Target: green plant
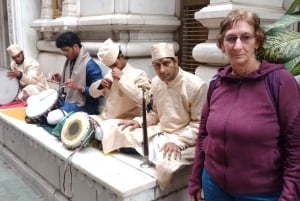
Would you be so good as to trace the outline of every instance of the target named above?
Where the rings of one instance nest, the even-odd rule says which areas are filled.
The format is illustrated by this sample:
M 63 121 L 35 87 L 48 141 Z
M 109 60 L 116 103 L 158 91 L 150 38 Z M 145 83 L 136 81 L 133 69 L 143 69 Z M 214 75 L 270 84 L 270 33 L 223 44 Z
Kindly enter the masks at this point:
M 290 26 L 300 21 L 300 11 L 295 12 L 296 8 L 300 5 L 300 0 L 295 0 L 290 7 L 282 17 L 275 22 L 271 24 L 264 27 L 266 34 L 266 40 L 262 48 L 258 49 L 257 55 L 259 59 L 265 59 L 271 62 L 280 63 L 284 63 L 286 68 L 293 74 L 296 75 L 300 74 L 300 33 L 296 31 L 289 29 L 289 25 Z

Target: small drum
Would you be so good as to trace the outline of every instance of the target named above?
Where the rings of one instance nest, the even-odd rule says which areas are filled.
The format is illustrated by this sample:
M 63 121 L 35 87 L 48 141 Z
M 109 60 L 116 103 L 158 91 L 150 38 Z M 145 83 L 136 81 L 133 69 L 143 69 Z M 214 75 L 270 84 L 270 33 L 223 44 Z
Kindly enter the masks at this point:
M 1 96 L 0 97 L 0 105 L 4 105 L 9 103 L 13 101 L 17 96 L 19 89 L 19 84 L 17 79 L 15 78 L 9 78 L 7 77 L 7 73 L 10 71 L 7 69 L 2 68 L 1 70 L 0 68 L 0 84 L 1 82 L 0 92 Z
M 51 135 L 53 135 L 59 139 L 61 139 L 61 132 L 64 125 L 66 121 L 74 112 L 70 112 L 65 116 L 64 117 L 54 128 L 51 133 L 53 134 Z
M 71 149 L 71 150 L 81 146 L 85 146 L 94 139 L 94 125 L 91 118 L 89 117 L 87 113 L 83 112 L 76 112 L 73 114 L 68 118 L 66 120 L 63 126 L 61 133 L 61 140 L 66 147 L 66 148 Z
M 59 106 L 59 97 L 58 92 L 54 89 L 47 89 L 36 95 L 29 97 L 28 102 L 25 113 L 26 117 L 26 122 L 31 123 L 40 123 L 47 119 L 47 114 L 51 111 L 55 109 Z

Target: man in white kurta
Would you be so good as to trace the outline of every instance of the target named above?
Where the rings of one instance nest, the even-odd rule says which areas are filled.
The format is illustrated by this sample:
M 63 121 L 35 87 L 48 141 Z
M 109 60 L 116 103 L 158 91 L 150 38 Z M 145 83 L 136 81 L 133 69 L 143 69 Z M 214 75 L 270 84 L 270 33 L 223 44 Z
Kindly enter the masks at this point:
M 96 97 L 105 96 L 106 100 L 104 108 L 101 114 L 97 116 L 92 114 L 92 116 L 103 128 L 105 123 L 114 127 L 118 126 L 117 122 L 121 119 L 131 119 L 142 114 L 142 90 L 139 86 L 146 86 L 150 88 L 150 82 L 145 72 L 130 65 L 125 58 L 118 45 L 116 44 L 109 38 L 103 44 L 100 48 L 97 54 L 100 61 L 110 68 L 110 69 L 104 78 L 93 83 L 90 88 L 90 92 L 91 96 Z M 107 140 L 106 135 L 110 137 L 109 131 L 101 133 L 96 132 L 96 139 L 101 140 Z
M 192 164 L 194 156 L 195 147 L 199 125 L 202 107 L 206 99 L 207 86 L 203 80 L 196 76 L 183 70 L 178 66 L 178 62 L 172 44 L 164 43 L 160 43 L 152 46 L 151 52 L 152 54 L 152 64 L 157 74 L 153 79 L 151 85 L 151 90 L 153 97 L 153 110 L 147 114 L 147 130 L 149 141 L 149 160 L 155 164 L 158 182 L 162 190 L 166 188 L 171 180 L 173 173 L 182 167 Z M 107 153 L 122 147 L 135 147 L 141 153 L 143 141 L 142 117 L 137 117 L 133 120 L 121 121 L 118 128 L 110 132 L 110 141 L 103 141 L 103 151 Z M 108 129 L 112 129 L 112 127 L 103 128 L 104 132 Z
M 49 88 L 48 83 L 46 77 L 42 71 L 38 62 L 32 58 L 27 56 L 25 57 L 22 49 L 19 45 L 15 44 L 11 44 L 7 49 L 7 51 L 13 60 L 10 66 L 10 70 L 7 75 L 9 77 L 14 77 L 18 79 L 20 88 L 18 95 L 18 99 L 26 100 L 29 96 L 35 95 L 39 93 L 44 90 Z

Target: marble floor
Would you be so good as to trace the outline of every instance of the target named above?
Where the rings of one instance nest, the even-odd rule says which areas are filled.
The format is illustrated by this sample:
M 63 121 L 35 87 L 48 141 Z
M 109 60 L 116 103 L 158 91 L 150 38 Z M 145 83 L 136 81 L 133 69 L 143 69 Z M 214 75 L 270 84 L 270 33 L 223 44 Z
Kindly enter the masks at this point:
M 41 197 L 30 185 L 30 184 L 26 183 L 18 173 L 16 170 L 9 166 L 9 165 L 4 159 L 0 154 L 0 200 L 3 201 L 47 201 Z

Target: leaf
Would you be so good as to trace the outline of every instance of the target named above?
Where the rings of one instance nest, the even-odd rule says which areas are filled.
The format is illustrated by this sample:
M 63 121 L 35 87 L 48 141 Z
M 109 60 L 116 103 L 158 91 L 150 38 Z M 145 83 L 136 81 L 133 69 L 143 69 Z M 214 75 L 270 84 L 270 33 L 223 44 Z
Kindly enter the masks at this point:
M 290 26 L 300 21 L 300 11 L 295 12 L 298 8 L 300 4 L 300 0 L 294 0 L 289 8 L 285 14 L 273 24 L 267 25 L 264 27 L 266 34 L 266 38 L 265 42 L 261 48 L 257 52 L 257 59 L 265 59 L 271 62 L 278 63 L 284 63 L 286 68 L 292 73 L 296 75 L 300 74 L 300 33 L 287 29 Z
M 300 74 L 300 58 L 298 57 L 297 57 L 292 60 L 288 62 L 284 63 L 285 64 L 285 68 L 289 70 L 292 74 L 296 75 Z
M 300 0 L 294 0 L 294 1 L 289 8 L 286 13 L 287 14 L 289 14 L 293 13 L 300 4 Z
M 266 25 L 264 28 L 264 29 L 266 32 L 273 28 L 280 27 L 280 28 L 284 28 L 288 27 L 288 26 L 298 22 L 300 21 L 300 13 L 299 11 L 291 14 L 286 14 L 284 15 L 279 19 L 275 22 L 269 25 Z
M 264 44 L 262 48 L 258 50 L 257 56 L 261 59 L 265 59 L 271 62 L 280 63 L 284 63 L 287 69 L 294 74 L 299 72 L 299 67 L 298 65 L 300 61 L 300 33 L 282 28 L 277 27 L 271 29 L 266 32 L 266 39 Z

